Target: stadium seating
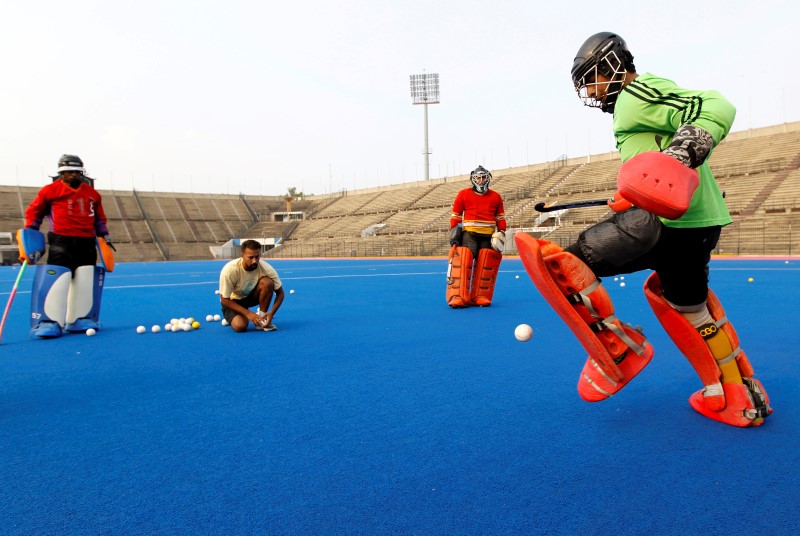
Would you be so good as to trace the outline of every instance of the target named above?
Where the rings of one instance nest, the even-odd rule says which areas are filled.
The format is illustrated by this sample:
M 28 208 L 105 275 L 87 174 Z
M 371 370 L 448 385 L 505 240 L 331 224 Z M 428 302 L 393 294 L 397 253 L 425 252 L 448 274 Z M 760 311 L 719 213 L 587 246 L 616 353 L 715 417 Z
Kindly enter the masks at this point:
M 118 261 L 190 260 L 212 258 L 211 250 L 237 238 L 271 238 L 281 245 L 266 252 L 266 257 L 443 256 L 449 250 L 448 236 L 450 209 L 458 190 L 469 187 L 468 176 L 464 176 L 285 200 L 284 196 L 257 196 L 101 190 L 111 232 L 118 247 Z M 735 221 L 724 230 L 717 253 L 747 255 L 787 255 L 800 253 L 800 122 L 733 133 L 714 150 L 709 160 Z M 542 215 L 534 210 L 535 203 L 558 204 L 571 201 L 608 198 L 614 193 L 620 162 L 618 153 L 608 153 L 502 170 L 493 170 L 492 187 L 503 195 L 510 232 L 521 229 L 566 246 L 585 228 L 610 214 L 606 206 L 592 207 Z M 39 189 L 34 187 L 0 186 L 0 232 L 13 232 L 24 224 L 24 211 Z

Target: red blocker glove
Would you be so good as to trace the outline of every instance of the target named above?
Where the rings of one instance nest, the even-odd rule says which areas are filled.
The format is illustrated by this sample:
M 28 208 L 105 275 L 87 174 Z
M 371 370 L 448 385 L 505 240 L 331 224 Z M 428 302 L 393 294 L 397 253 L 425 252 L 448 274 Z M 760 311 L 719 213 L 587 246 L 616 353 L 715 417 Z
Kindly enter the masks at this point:
M 648 151 L 632 157 L 621 166 L 617 179 L 617 183 L 619 194 L 636 206 L 664 218 L 672 220 L 680 218 L 688 209 L 693 195 L 699 184 L 699 175 L 697 171 L 684 165 L 676 159 L 658 151 Z

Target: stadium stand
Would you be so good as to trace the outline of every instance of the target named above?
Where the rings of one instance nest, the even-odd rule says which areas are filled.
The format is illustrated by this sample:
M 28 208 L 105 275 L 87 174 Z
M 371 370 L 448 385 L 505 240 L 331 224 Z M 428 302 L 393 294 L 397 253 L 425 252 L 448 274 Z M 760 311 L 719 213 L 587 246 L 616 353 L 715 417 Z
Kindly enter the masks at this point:
M 466 175 L 316 196 L 288 197 L 100 190 L 118 252 L 118 261 L 188 260 L 213 258 L 222 247 L 250 237 L 265 243 L 266 257 L 440 256 L 447 255 L 450 210 L 457 191 L 470 185 Z M 714 150 L 709 162 L 730 207 L 734 223 L 725 229 L 716 253 L 736 255 L 800 255 L 800 122 L 733 133 Z M 520 229 L 566 246 L 585 228 L 610 214 L 607 208 L 602 206 L 540 214 L 534 210 L 535 203 L 558 204 L 570 201 L 608 198 L 613 194 L 620 163 L 618 153 L 614 152 L 507 169 L 493 170 L 492 188 L 503 194 L 510 233 Z M 0 233 L 13 233 L 24 224 L 24 211 L 39 189 L 34 187 L 0 186 Z

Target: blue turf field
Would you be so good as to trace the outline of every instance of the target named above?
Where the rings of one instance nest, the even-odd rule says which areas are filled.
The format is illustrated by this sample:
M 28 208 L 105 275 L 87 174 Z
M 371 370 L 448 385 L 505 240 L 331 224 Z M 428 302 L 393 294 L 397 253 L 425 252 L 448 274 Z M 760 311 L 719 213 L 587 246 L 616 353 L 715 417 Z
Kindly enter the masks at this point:
M 707 420 L 691 411 L 686 399 L 701 383 L 655 320 L 641 289 L 646 273 L 605 280 L 620 319 L 643 326 L 656 351 L 652 364 L 614 399 L 593 405 L 579 400 L 575 385 L 586 354 L 536 292 L 517 258 L 504 259 L 492 308 L 451 310 L 444 304 L 446 260 L 273 260 L 289 293 L 275 321 L 279 331 L 238 334 L 204 318 L 218 312 L 217 279 L 222 262 L 128 263 L 109 274 L 103 298 L 102 329 L 97 336 L 72 335 L 49 341 L 28 339 L 29 292 L 33 269 L 26 273 L 0 345 L 0 534 L 721 534 L 796 534 L 800 529 L 800 406 L 797 368 L 800 260 L 714 260 L 712 283 L 774 403 L 775 413 L 760 429 L 738 429 Z M 149 333 L 150 326 L 188 315 L 201 319 L 203 327 L 191 333 Z M 4 306 L 19 268 L 0 267 L 0 300 Z M 534 340 L 523 344 L 513 339 L 514 326 L 525 321 L 535 328 Z

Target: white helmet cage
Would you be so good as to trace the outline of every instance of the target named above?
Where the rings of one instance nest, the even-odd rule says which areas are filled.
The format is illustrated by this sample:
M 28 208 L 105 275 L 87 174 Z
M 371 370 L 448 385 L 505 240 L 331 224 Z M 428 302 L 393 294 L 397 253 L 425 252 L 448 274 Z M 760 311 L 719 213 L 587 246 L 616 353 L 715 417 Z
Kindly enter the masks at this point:
M 603 108 L 608 105 L 613 106 L 622 88 L 622 84 L 626 71 L 624 63 L 615 50 L 611 50 L 596 63 L 581 75 L 575 83 L 576 92 L 585 106 Z M 588 87 L 594 88 L 594 95 L 605 94 L 606 104 L 595 98 L 589 96 Z M 598 72 L 610 78 L 610 82 L 598 82 Z M 610 77 L 605 73 L 611 73 Z M 607 88 L 601 88 L 604 84 Z
M 575 58 L 571 71 L 572 80 L 579 97 L 585 106 L 601 108 L 605 112 L 612 113 L 614 106 L 623 84 L 627 71 L 635 72 L 635 67 L 633 63 L 633 56 L 628 49 L 626 42 L 619 35 L 609 32 L 601 32 L 590 37 L 580 48 Z M 598 74 L 603 75 L 609 82 L 598 82 Z M 592 87 L 593 97 L 588 96 Z M 598 95 L 603 95 L 603 99 L 598 99 Z
M 492 177 L 490 172 L 481 166 L 480 166 L 470 173 L 470 180 L 473 186 L 473 190 L 480 194 L 485 193 L 489 188 Z

